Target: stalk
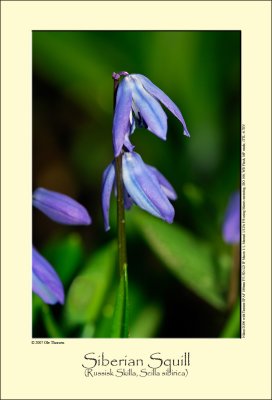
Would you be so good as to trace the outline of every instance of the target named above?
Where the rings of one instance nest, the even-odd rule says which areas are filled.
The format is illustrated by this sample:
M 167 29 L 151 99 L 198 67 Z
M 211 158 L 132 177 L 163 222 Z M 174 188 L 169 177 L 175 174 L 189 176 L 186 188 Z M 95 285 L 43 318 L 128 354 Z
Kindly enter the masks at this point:
M 123 152 L 121 152 L 120 155 L 115 158 L 116 181 L 117 191 L 117 218 L 118 240 L 118 260 L 120 275 L 122 277 L 126 275 L 127 269 L 127 262 L 126 243 L 125 220 L 124 198 L 124 194 L 122 174 L 122 158 Z M 114 79 L 114 100 L 113 98 L 114 109 L 115 111 L 116 99 L 116 95 L 119 83 L 119 79 Z
M 127 259 L 126 246 L 125 216 L 124 199 L 124 189 L 122 175 L 122 163 L 123 149 L 118 157 L 115 158 L 115 172 L 117 192 L 117 220 L 118 242 L 118 260 L 120 276 L 120 282 L 117 294 L 115 308 L 112 325 L 112 337 L 127 338 L 129 337 L 129 318 L 128 295 Z M 116 97 L 120 76 L 124 73 L 114 74 L 113 73 L 114 85 L 114 94 L 113 98 L 114 110 L 115 112 L 116 101 Z

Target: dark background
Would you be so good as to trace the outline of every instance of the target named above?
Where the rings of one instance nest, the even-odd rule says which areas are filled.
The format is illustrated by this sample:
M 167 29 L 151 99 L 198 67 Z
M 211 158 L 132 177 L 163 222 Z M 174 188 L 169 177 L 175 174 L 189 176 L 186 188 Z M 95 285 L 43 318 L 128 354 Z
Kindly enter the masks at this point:
M 156 166 L 170 181 L 179 195 L 174 205 L 176 213 L 175 223 L 195 240 L 203 242 L 212 254 L 219 271 L 218 286 L 222 287 L 221 294 L 225 300 L 228 292 L 233 250 L 222 238 L 222 224 L 229 197 L 240 185 L 241 67 L 241 39 L 239 31 L 159 32 L 78 31 L 74 32 L 33 32 L 33 189 L 43 187 L 70 195 L 86 207 L 93 219 L 91 227 L 69 227 L 56 224 L 37 211 L 33 209 L 33 241 L 36 247 L 52 264 L 63 280 L 67 299 L 64 307 L 58 305 L 51 307 L 43 304 L 37 296 L 33 295 L 33 337 L 105 337 L 112 310 L 114 290 L 118 275 L 117 267 L 111 278 L 101 275 L 97 281 L 103 285 L 108 278 L 110 283 L 98 300 L 94 297 L 86 301 L 97 305 L 95 310 L 81 318 L 71 317 L 71 298 L 70 291 L 76 279 L 85 271 L 88 259 L 116 237 L 114 199 L 112 203 L 112 230 L 104 233 L 101 206 L 101 179 L 103 171 L 113 158 L 111 133 L 113 110 L 113 88 L 112 73 L 124 70 L 145 75 L 164 91 L 180 108 L 192 138 L 186 138 L 177 119 L 168 111 L 168 137 L 165 143 L 147 131 L 137 130 L 131 140 L 146 163 Z M 148 244 L 146 239 L 128 219 L 128 254 L 131 315 L 131 337 L 240 337 L 239 296 L 236 308 L 217 307 L 198 294 L 185 282 L 177 278 Z M 89 290 L 82 285 L 82 292 Z M 197 244 L 194 253 L 198 255 Z

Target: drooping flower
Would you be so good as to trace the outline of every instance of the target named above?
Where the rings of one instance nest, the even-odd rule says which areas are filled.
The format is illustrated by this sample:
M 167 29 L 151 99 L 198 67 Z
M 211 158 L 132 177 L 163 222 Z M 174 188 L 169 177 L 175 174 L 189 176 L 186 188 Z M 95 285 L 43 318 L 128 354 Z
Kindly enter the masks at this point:
M 176 192 L 164 176 L 155 168 L 144 163 L 140 155 L 135 152 L 125 152 L 122 156 L 122 176 L 124 187 L 124 205 L 127 210 L 134 203 L 149 213 L 166 221 L 172 224 L 174 216 L 174 208 L 168 199 L 175 200 L 177 197 Z M 105 229 L 109 231 L 109 210 L 111 193 L 115 184 L 115 164 L 114 161 L 106 168 L 103 175 L 102 190 L 102 204 Z
M 71 225 L 89 225 L 91 222 L 91 218 L 86 209 L 80 204 L 69 196 L 42 188 L 37 188 L 33 194 L 33 205 L 54 221 L 62 224 Z M 46 259 L 33 247 L 32 252 L 32 289 L 44 302 L 49 304 L 64 303 L 64 289 L 61 281 L 54 269 Z
M 239 243 L 240 241 L 240 192 L 236 191 L 238 192 L 233 193 L 229 201 L 225 215 L 223 227 L 223 237 L 225 242 L 231 244 Z
M 56 192 L 42 188 L 39 188 L 34 191 L 33 196 L 33 205 L 54 221 L 61 224 L 74 225 L 89 225 L 91 222 L 91 218 L 88 213 L 86 209 L 80 204 L 69 196 Z
M 57 303 L 64 304 L 64 291 L 62 283 L 57 273 L 46 259 L 33 247 L 32 250 L 32 288 L 33 292 L 37 294 L 45 303 L 53 305 Z
M 190 136 L 189 132 L 183 117 L 179 109 L 173 101 L 160 89 L 147 78 L 140 74 L 130 74 L 123 72 L 124 77 L 118 87 L 116 99 L 116 104 L 113 122 L 113 138 L 114 154 L 116 158 L 119 155 L 124 145 L 129 151 L 133 151 L 133 146 L 130 142 L 129 136 L 133 133 L 135 127 L 145 128 L 156 135 L 161 139 L 166 140 L 167 128 L 167 117 L 160 103 L 161 103 L 176 116 L 183 126 L 185 136 Z

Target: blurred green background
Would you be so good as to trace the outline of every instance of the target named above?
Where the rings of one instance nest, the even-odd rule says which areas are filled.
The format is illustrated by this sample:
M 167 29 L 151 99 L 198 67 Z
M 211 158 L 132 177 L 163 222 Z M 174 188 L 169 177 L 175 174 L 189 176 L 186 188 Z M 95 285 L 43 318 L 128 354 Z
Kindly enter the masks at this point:
M 241 39 L 239 31 L 152 32 L 94 31 L 40 32 L 33 32 L 33 189 L 43 187 L 70 195 L 84 205 L 92 216 L 93 222 L 90 227 L 69 227 L 56 224 L 37 211 L 33 209 L 33 244 L 51 262 L 64 283 L 66 299 L 64 306 L 47 306 L 33 294 L 33 337 L 109 337 L 118 280 L 118 269 L 116 261 L 116 246 L 115 199 L 111 198 L 111 232 L 104 233 L 101 205 L 101 179 L 103 171 L 113 158 L 111 133 L 113 112 L 113 89 L 112 72 L 126 71 L 145 75 L 164 91 L 181 110 L 192 137 L 186 138 L 177 119 L 168 112 L 168 140 L 164 142 L 146 130 L 137 130 L 131 140 L 145 162 L 158 168 L 173 185 L 178 195 L 174 205 L 176 212 L 174 225 L 169 225 L 134 207 L 127 214 L 127 230 L 130 319 L 130 337 L 240 337 L 240 305 L 238 296 L 236 305 L 230 308 L 227 302 L 232 268 L 233 248 L 223 242 L 221 230 L 225 211 L 231 193 L 240 187 L 241 61 Z M 235 276 L 239 286 L 240 276 Z

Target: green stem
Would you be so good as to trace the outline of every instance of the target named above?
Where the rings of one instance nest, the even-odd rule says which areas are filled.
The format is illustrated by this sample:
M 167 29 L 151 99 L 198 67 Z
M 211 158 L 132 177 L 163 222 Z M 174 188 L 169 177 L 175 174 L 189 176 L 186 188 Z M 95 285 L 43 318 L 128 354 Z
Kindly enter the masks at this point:
M 124 199 L 124 195 L 122 173 L 122 151 L 120 155 L 115 158 L 116 182 L 117 190 L 117 218 L 118 240 L 118 249 L 119 269 L 121 278 L 126 273 L 127 263 L 126 244 L 125 221 Z M 119 80 L 114 79 L 114 108 L 115 110 L 117 88 L 119 84 Z
M 123 151 L 121 151 L 120 155 L 115 158 L 115 164 L 117 195 L 117 218 L 118 240 L 118 255 L 120 278 L 120 282 L 116 300 L 115 310 L 112 325 L 112 337 L 122 337 L 126 338 L 129 336 L 128 327 L 128 312 L 128 289 L 127 266 L 126 241 L 125 222 L 124 195 L 124 189 L 122 175 L 122 161 Z M 115 111 L 116 95 L 119 83 L 120 76 L 118 73 L 118 80 L 113 74 L 114 84 L 114 109 Z
M 124 195 L 122 175 L 122 153 L 117 157 L 115 159 L 116 176 L 117 192 L 117 218 L 118 238 L 118 242 L 119 268 L 121 277 L 126 271 L 127 264 L 126 243 L 125 222 L 124 199 Z
M 222 331 L 219 337 L 226 338 L 239 338 L 240 334 L 240 306 L 240 299 L 239 296 L 236 302 Z

